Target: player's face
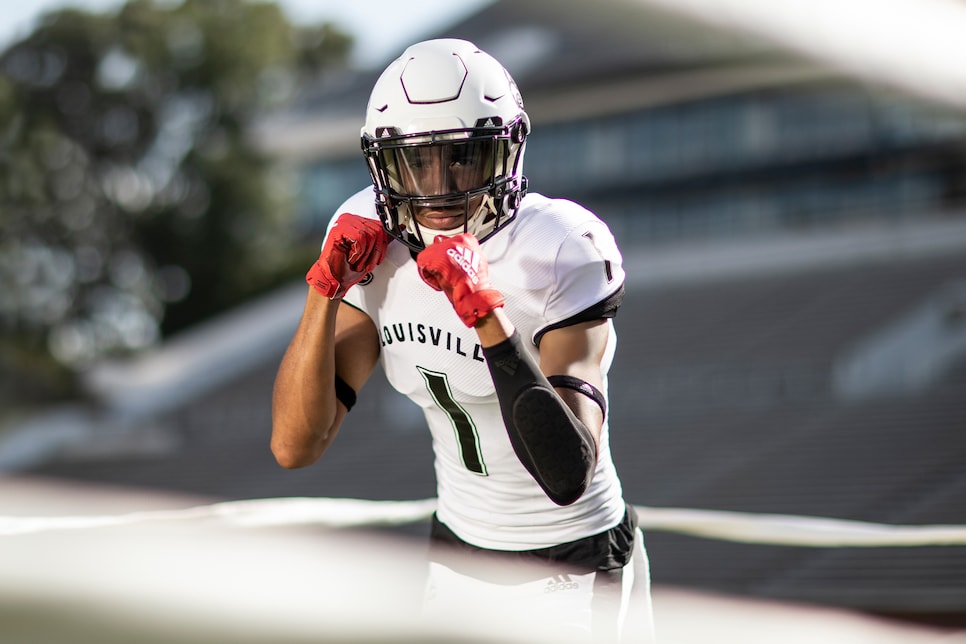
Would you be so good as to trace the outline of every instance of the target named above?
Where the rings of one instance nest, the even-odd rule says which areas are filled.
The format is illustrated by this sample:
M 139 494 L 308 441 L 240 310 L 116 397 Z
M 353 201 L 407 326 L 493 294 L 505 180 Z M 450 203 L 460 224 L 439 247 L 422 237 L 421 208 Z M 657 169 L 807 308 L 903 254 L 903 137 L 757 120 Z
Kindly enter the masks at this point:
M 421 146 L 413 146 L 397 150 L 398 185 L 396 189 L 405 196 L 433 197 L 455 197 L 435 204 L 431 201 L 425 205 L 417 205 L 413 214 L 418 224 L 430 229 L 447 230 L 463 225 L 467 215 L 463 194 L 485 187 L 491 178 L 493 165 L 492 141 L 457 141 Z M 470 212 L 474 212 L 483 198 L 480 194 L 470 199 Z

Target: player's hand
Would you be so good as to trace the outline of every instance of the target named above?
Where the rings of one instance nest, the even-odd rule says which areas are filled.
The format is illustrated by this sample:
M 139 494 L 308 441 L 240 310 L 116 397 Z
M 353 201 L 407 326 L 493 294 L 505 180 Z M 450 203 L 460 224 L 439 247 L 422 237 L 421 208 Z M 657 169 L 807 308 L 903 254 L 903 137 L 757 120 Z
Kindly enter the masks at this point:
M 391 238 L 379 221 L 344 212 L 339 217 L 326 238 L 320 256 L 306 276 L 306 281 L 325 297 L 335 299 L 343 297 L 348 289 L 360 281 L 384 259 Z
M 418 270 L 423 281 L 436 290 L 444 292 L 467 327 L 474 327 L 477 321 L 495 309 L 504 306 L 504 296 L 490 284 L 488 273 L 488 264 L 475 237 L 466 233 L 451 237 L 437 236 L 436 241 L 421 251 L 417 257 Z

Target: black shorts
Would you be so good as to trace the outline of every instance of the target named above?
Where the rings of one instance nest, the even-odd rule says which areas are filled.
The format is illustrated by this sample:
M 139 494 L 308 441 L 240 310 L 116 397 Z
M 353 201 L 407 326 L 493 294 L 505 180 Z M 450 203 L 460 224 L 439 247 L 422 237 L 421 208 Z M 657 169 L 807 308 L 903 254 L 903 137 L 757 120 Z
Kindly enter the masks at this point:
M 431 526 L 429 558 L 453 569 L 497 583 L 499 579 L 492 578 L 491 570 L 495 568 L 485 565 L 489 561 L 497 560 L 503 562 L 524 561 L 549 564 L 556 570 L 573 573 L 619 571 L 630 561 L 633 554 L 637 518 L 633 508 L 629 504 L 621 521 L 609 530 L 574 541 L 538 549 L 518 551 L 506 551 L 481 548 L 463 541 L 433 514 Z M 470 558 L 462 557 L 469 552 L 479 555 Z M 519 579 L 509 579 L 505 583 L 517 583 Z M 499 566 L 498 570 L 507 571 L 508 566 Z

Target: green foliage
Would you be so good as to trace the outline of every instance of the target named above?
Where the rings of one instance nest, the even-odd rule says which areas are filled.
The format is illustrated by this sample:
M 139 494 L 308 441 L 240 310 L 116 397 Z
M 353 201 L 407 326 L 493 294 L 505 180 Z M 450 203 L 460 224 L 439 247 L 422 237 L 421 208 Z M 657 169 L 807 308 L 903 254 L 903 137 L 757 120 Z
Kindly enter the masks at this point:
M 291 99 L 295 88 L 345 64 L 351 40 L 330 25 L 294 28 L 275 4 L 245 0 L 185 0 L 179 4 L 131 0 L 113 14 L 95 14 L 67 8 L 45 15 L 35 32 L 0 55 L 0 282 L 0 374 L 23 361 L 23 351 L 50 355 L 69 369 L 80 368 L 106 355 L 148 347 L 165 335 L 205 318 L 304 270 L 312 256 L 294 240 L 292 180 L 250 145 L 247 134 L 254 119 Z

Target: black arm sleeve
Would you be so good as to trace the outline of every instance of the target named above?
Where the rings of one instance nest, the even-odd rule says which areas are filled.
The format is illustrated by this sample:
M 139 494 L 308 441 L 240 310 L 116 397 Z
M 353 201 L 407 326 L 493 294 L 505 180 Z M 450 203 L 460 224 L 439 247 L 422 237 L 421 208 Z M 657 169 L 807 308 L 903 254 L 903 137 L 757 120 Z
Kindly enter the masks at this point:
M 554 390 L 525 349 L 518 333 L 514 333 L 509 339 L 483 351 L 494 385 L 511 444 L 520 461 L 553 502 L 559 505 L 568 505 L 580 498 L 590 484 L 596 465 L 597 457 L 596 446 L 591 432 L 574 414 Z

